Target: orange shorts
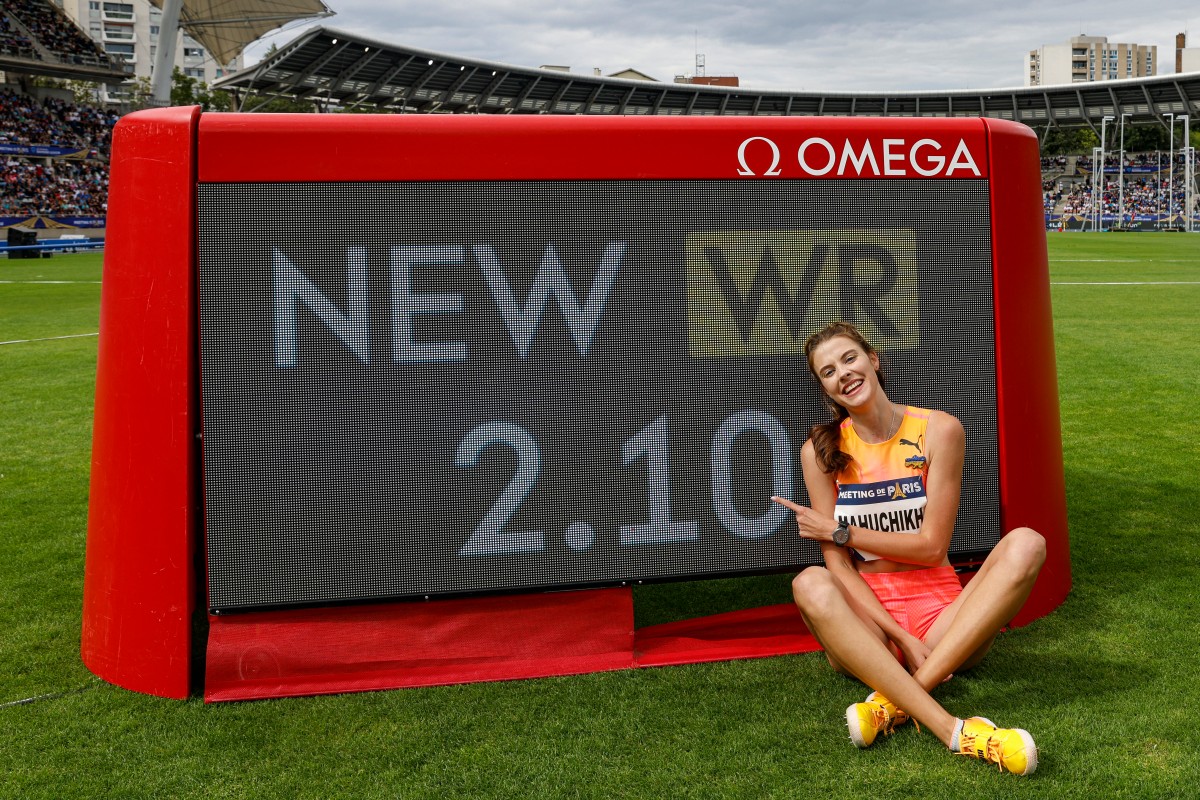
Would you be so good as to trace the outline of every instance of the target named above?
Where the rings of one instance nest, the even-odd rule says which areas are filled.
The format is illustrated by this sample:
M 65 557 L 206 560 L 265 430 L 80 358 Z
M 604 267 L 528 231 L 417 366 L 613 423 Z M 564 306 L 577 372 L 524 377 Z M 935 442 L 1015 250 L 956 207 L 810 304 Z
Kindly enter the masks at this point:
M 942 611 L 954 601 L 962 591 L 962 587 L 952 565 L 917 570 L 882 573 L 860 573 L 889 614 L 905 629 L 923 641 Z

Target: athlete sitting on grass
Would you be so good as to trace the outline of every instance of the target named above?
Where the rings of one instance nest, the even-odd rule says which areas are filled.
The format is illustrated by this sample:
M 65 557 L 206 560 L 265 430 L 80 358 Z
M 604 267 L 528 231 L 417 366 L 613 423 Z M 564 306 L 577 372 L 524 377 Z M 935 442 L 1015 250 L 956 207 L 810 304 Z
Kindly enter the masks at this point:
M 982 660 L 1000 629 L 1013 618 L 1029 595 L 1046 554 L 1043 537 L 1029 528 L 1018 528 L 1005 534 L 964 589 L 947 557 L 958 509 L 965 447 L 963 426 L 953 415 L 895 404 L 885 394 L 879 356 L 852 324 L 836 321 L 810 337 L 804 346 L 810 370 L 818 380 L 836 419 L 814 428 L 802 451 L 803 473 L 812 508 L 780 498 L 772 498 L 795 512 L 800 536 L 819 542 L 826 566 L 807 568 L 792 581 L 795 603 L 836 671 L 858 678 L 874 690 L 865 700 L 846 709 L 851 738 L 858 747 L 870 746 L 880 732 L 888 734 L 912 717 L 933 733 L 954 753 L 981 758 L 1017 774 L 1029 775 L 1037 767 L 1037 751 L 1031 736 L 1023 729 L 1000 729 L 984 717 L 955 718 L 929 694 L 955 672 L 968 669 Z M 858 525 L 858 521 L 874 521 L 887 532 Z

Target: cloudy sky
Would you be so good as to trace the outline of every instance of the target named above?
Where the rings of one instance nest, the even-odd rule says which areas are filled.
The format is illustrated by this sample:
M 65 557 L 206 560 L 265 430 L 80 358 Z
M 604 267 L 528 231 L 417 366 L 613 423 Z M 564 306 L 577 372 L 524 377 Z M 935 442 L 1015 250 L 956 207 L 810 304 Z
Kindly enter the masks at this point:
M 1108 37 L 1109 41 L 1158 46 L 1159 74 L 1174 72 L 1174 35 L 1197 25 L 1192 45 L 1200 48 L 1200 5 L 1180 0 L 1150 2 L 1099 0 L 1083 3 L 1053 3 L 1040 0 L 860 0 L 853 2 L 790 0 L 759 0 L 746 6 L 727 1 L 610 0 L 601 3 L 570 0 L 470 0 L 466 2 L 378 2 L 374 0 L 324 0 L 337 14 L 321 24 L 391 43 L 520 66 L 562 65 L 585 75 L 597 67 L 606 75 L 631 67 L 666 82 L 679 74 L 695 74 L 696 53 L 704 54 L 706 75 L 736 75 L 744 87 L 787 90 L 901 91 L 1022 86 L 1023 54 L 1044 44 L 1060 44 L 1077 34 Z M 306 25 L 293 25 L 249 47 L 246 64 L 257 61 L 271 43 L 282 45 L 299 35 Z

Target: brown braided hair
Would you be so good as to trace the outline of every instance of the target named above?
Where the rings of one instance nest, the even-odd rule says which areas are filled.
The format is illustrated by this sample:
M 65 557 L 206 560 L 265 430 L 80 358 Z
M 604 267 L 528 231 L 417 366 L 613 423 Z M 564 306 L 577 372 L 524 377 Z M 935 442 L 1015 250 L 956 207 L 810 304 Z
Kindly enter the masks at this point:
M 810 431 L 810 439 L 813 443 L 819 466 L 826 473 L 839 473 L 848 467 L 853 460 L 851 456 L 839 449 L 841 424 L 849 415 L 846 409 L 832 400 L 822 388 L 822 398 L 834 417 L 831 421 L 813 426 Z M 843 321 L 834 321 L 806 339 L 804 349 L 810 373 L 821 383 L 813 364 L 813 352 L 817 347 L 838 336 L 849 338 L 861 347 L 866 354 L 880 356 L 854 324 Z M 885 386 L 881 362 L 876 372 L 880 385 Z

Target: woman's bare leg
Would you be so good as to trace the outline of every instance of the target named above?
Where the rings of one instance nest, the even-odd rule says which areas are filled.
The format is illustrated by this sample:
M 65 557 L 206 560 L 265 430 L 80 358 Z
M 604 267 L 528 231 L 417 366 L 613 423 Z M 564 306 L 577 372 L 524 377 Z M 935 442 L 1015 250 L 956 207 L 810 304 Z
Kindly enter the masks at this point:
M 925 688 L 899 664 L 888 648 L 869 628 L 850 606 L 833 576 L 823 567 L 810 567 L 799 574 L 793 581 L 793 596 L 811 631 L 825 649 L 831 661 L 889 699 L 897 707 L 916 719 L 949 747 L 958 721 L 933 699 Z
M 937 686 L 955 671 L 973 666 L 984 656 L 1000 629 L 1011 621 L 1028 598 L 1046 555 L 1045 541 L 1041 535 L 1029 528 L 1018 528 L 1005 535 L 993 549 L 978 572 L 955 601 L 944 610 L 927 635 L 926 642 L 931 648 L 930 654 L 914 674 L 916 681 L 928 691 Z

